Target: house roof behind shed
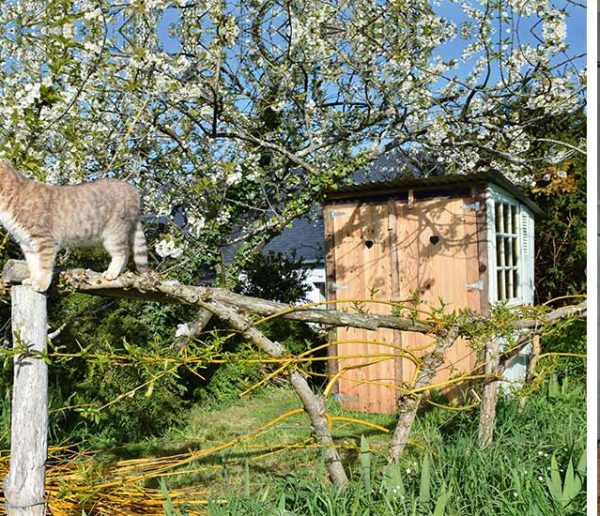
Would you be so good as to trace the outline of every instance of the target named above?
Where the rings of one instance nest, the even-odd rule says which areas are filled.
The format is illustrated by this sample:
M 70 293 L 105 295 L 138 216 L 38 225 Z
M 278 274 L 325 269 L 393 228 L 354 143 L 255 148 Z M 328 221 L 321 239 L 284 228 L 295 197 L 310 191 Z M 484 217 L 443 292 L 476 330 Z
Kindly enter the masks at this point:
M 344 200 L 386 194 L 411 189 L 420 189 L 470 186 L 480 184 L 493 184 L 505 190 L 538 215 L 543 212 L 532 200 L 527 197 L 523 191 L 498 171 L 490 171 L 466 174 L 453 174 L 425 177 L 410 177 L 402 176 L 394 179 L 382 181 L 366 181 L 340 186 L 327 195 L 326 201 Z

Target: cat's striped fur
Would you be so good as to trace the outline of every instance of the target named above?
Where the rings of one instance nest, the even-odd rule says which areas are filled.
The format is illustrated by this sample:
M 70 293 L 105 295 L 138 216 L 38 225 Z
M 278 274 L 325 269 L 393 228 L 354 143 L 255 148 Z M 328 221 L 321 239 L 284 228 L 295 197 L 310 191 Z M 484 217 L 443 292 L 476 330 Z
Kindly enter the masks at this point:
M 31 275 L 25 282 L 40 292 L 48 290 L 52 277 L 52 271 L 57 253 L 61 248 L 82 247 L 102 244 L 111 257 L 111 263 L 102 276 L 107 279 L 115 279 L 126 267 L 132 249 L 137 271 L 144 272 L 148 267 L 146 240 L 141 223 L 140 195 L 135 187 L 123 181 L 107 179 L 67 186 L 51 186 L 26 178 L 6 162 L 0 162 L 0 221 L 20 246 L 26 258 Z

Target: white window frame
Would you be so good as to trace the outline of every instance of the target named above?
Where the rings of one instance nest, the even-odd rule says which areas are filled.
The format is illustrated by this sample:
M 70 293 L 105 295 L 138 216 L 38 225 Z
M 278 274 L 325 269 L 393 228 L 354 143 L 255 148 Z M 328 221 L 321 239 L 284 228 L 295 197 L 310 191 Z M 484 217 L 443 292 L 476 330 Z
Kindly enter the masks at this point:
M 534 246 L 534 219 L 529 209 L 506 191 L 494 185 L 489 185 L 486 192 L 486 211 L 487 227 L 489 300 L 490 304 L 505 302 L 509 305 L 533 304 L 533 268 Z M 496 207 L 498 203 L 511 205 L 515 210 L 516 231 L 510 232 L 510 237 L 516 236 L 518 257 L 517 262 L 518 291 L 517 296 L 503 300 L 499 299 L 497 250 L 496 215 Z M 509 233 L 502 231 L 501 236 L 509 237 Z

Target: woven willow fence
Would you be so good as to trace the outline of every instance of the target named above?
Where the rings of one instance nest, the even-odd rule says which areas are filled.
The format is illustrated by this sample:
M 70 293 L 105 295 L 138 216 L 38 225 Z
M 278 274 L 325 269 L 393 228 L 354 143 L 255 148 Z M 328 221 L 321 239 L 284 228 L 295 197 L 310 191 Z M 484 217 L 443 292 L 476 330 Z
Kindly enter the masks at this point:
M 432 337 L 432 345 L 419 358 L 410 350 L 401 350 L 418 368 L 411 386 L 398 386 L 398 420 L 390 440 L 388 461 L 398 461 L 407 443 L 417 410 L 425 395 L 432 387 L 432 382 L 448 351 L 459 337 L 483 341 L 484 356 L 477 370 L 462 374 L 446 383 L 457 383 L 476 379 L 483 380 L 480 417 L 479 445 L 485 448 L 492 440 L 497 391 L 504 364 L 543 331 L 565 318 L 586 316 L 586 303 L 552 310 L 542 308 L 522 308 L 495 322 L 479 314 L 465 312 L 446 314 L 436 311 L 426 314 L 410 312 L 405 317 L 401 305 L 393 312 L 401 315 L 382 315 L 344 311 L 315 309 L 314 305 L 292 306 L 237 294 L 223 289 L 185 285 L 153 273 L 141 275 L 126 273 L 112 281 L 104 280 L 99 274 L 82 270 L 57 271 L 57 278 L 48 294 L 41 294 L 19 283 L 29 275 L 25 262 L 9 261 L 3 271 L 4 288 L 0 294 L 11 297 L 14 358 L 14 373 L 10 460 L 0 459 L 0 475 L 4 477 L 4 501 L 8 515 L 44 515 L 49 506 L 52 514 L 73 514 L 89 506 L 89 499 L 94 498 L 94 514 L 161 514 L 165 493 L 140 487 L 140 481 L 150 478 L 159 478 L 182 467 L 249 439 L 286 418 L 303 412 L 309 418 L 314 444 L 321 451 L 330 481 L 341 488 L 349 482 L 330 428 L 336 419 L 378 426 L 350 418 L 332 417 L 327 413 L 325 401 L 343 370 L 334 375 L 321 395 L 314 393 L 298 365 L 311 360 L 310 352 L 297 356 L 291 354 L 279 343 L 269 339 L 260 329 L 260 323 L 275 316 L 333 327 L 346 326 L 368 329 L 388 328 L 422 333 Z M 82 473 L 82 466 L 89 458 L 68 450 L 51 450 L 51 454 L 59 454 L 62 460 L 50 460 L 48 469 L 48 430 L 47 297 L 65 295 L 74 292 L 100 296 L 192 305 L 198 308 L 198 319 L 192 330 L 199 333 L 213 315 L 255 345 L 265 359 L 277 365 L 274 372 L 259 383 L 264 383 L 276 375 L 285 375 L 302 403 L 302 408 L 281 415 L 250 434 L 212 448 L 169 457 L 118 462 L 106 474 L 109 479 L 90 484 Z M 173 503 L 191 502 L 206 503 L 203 489 L 184 489 L 168 493 Z M 509 349 L 500 350 L 499 337 L 513 336 Z M 349 306 L 370 302 L 374 300 L 349 300 Z M 364 357 L 366 364 L 377 357 Z

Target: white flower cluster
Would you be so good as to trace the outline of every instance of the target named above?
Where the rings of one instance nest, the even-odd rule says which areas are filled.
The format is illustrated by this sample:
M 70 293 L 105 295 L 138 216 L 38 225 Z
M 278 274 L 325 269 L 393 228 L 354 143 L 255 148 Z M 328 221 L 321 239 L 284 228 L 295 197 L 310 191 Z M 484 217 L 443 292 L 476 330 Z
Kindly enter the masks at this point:
M 573 83 L 566 77 L 544 77 L 536 83 L 530 96 L 527 103 L 529 108 L 536 109 L 534 108 L 543 109 L 550 115 L 571 112 L 579 106 L 577 94 L 573 89 Z
M 204 216 L 200 215 L 197 215 L 190 213 L 187 214 L 188 229 L 194 236 L 198 238 L 201 234 L 206 224 L 206 220 Z
M 175 337 L 189 336 L 191 334 L 191 330 L 188 324 L 187 323 L 183 323 L 178 325 L 176 330 Z
M 112 10 L 109 2 L 78 0 L 69 4 L 67 22 L 62 21 L 66 13 L 47 8 L 53 0 L 0 1 L 0 61 L 6 64 L 0 71 L 0 156 L 24 156 L 52 181 L 64 183 L 88 179 L 103 171 L 144 184 L 148 212 L 170 217 L 175 205 L 188 214 L 188 227 L 169 226 L 174 238 L 165 236 L 155 247 L 161 258 L 176 258 L 188 252 L 178 238 L 183 235 L 201 246 L 209 224 L 198 210 L 201 196 L 222 196 L 221 211 L 209 226 L 251 226 L 263 216 L 269 203 L 278 206 L 312 194 L 305 176 L 289 173 L 290 159 L 275 149 L 268 168 L 262 164 L 260 148 L 272 143 L 298 156 L 326 179 L 334 159 L 343 160 L 366 150 L 376 152 L 391 141 L 422 146 L 450 167 L 465 172 L 492 160 L 485 148 L 520 156 L 530 147 L 524 132 L 516 130 L 528 117 L 507 120 L 505 107 L 520 101 L 542 118 L 581 107 L 586 79 L 578 61 L 559 66 L 554 54 L 564 46 L 569 18 L 549 0 L 451 0 L 456 16 L 441 16 L 428 0 L 403 0 L 399 3 L 362 0 L 341 4 L 309 0 L 292 4 L 249 2 L 241 11 L 229 3 L 212 0 L 131 0 Z M 155 29 L 177 5 L 184 5 L 167 43 L 163 31 Z M 257 116 L 267 102 L 278 114 L 279 124 L 269 132 Z M 449 53 L 448 41 L 456 36 L 456 27 L 448 20 L 468 18 L 469 28 Z M 215 115 L 222 138 L 208 138 Z M 540 39 L 520 38 L 518 32 L 532 29 Z M 472 88 L 483 84 L 489 68 L 492 78 L 471 97 Z M 491 165 L 504 170 L 506 163 L 499 155 Z M 264 142 L 248 141 L 243 135 L 252 135 Z M 466 47 L 460 58 L 447 61 Z
M 567 26 L 565 20 L 565 14 L 557 8 L 555 8 L 548 10 L 543 17 L 543 27 L 542 34 L 546 44 L 551 47 L 555 47 L 554 51 L 564 48 L 564 44 L 567 34 Z
M 226 175 L 225 180 L 225 181 L 228 186 L 232 186 L 237 184 L 241 182 L 242 178 L 242 170 L 240 164 L 236 165 L 236 166 L 234 171 Z
M 173 240 L 169 239 L 164 239 L 155 244 L 155 250 L 158 255 L 162 258 L 176 258 L 180 257 L 183 253 L 183 248 L 177 246 Z

